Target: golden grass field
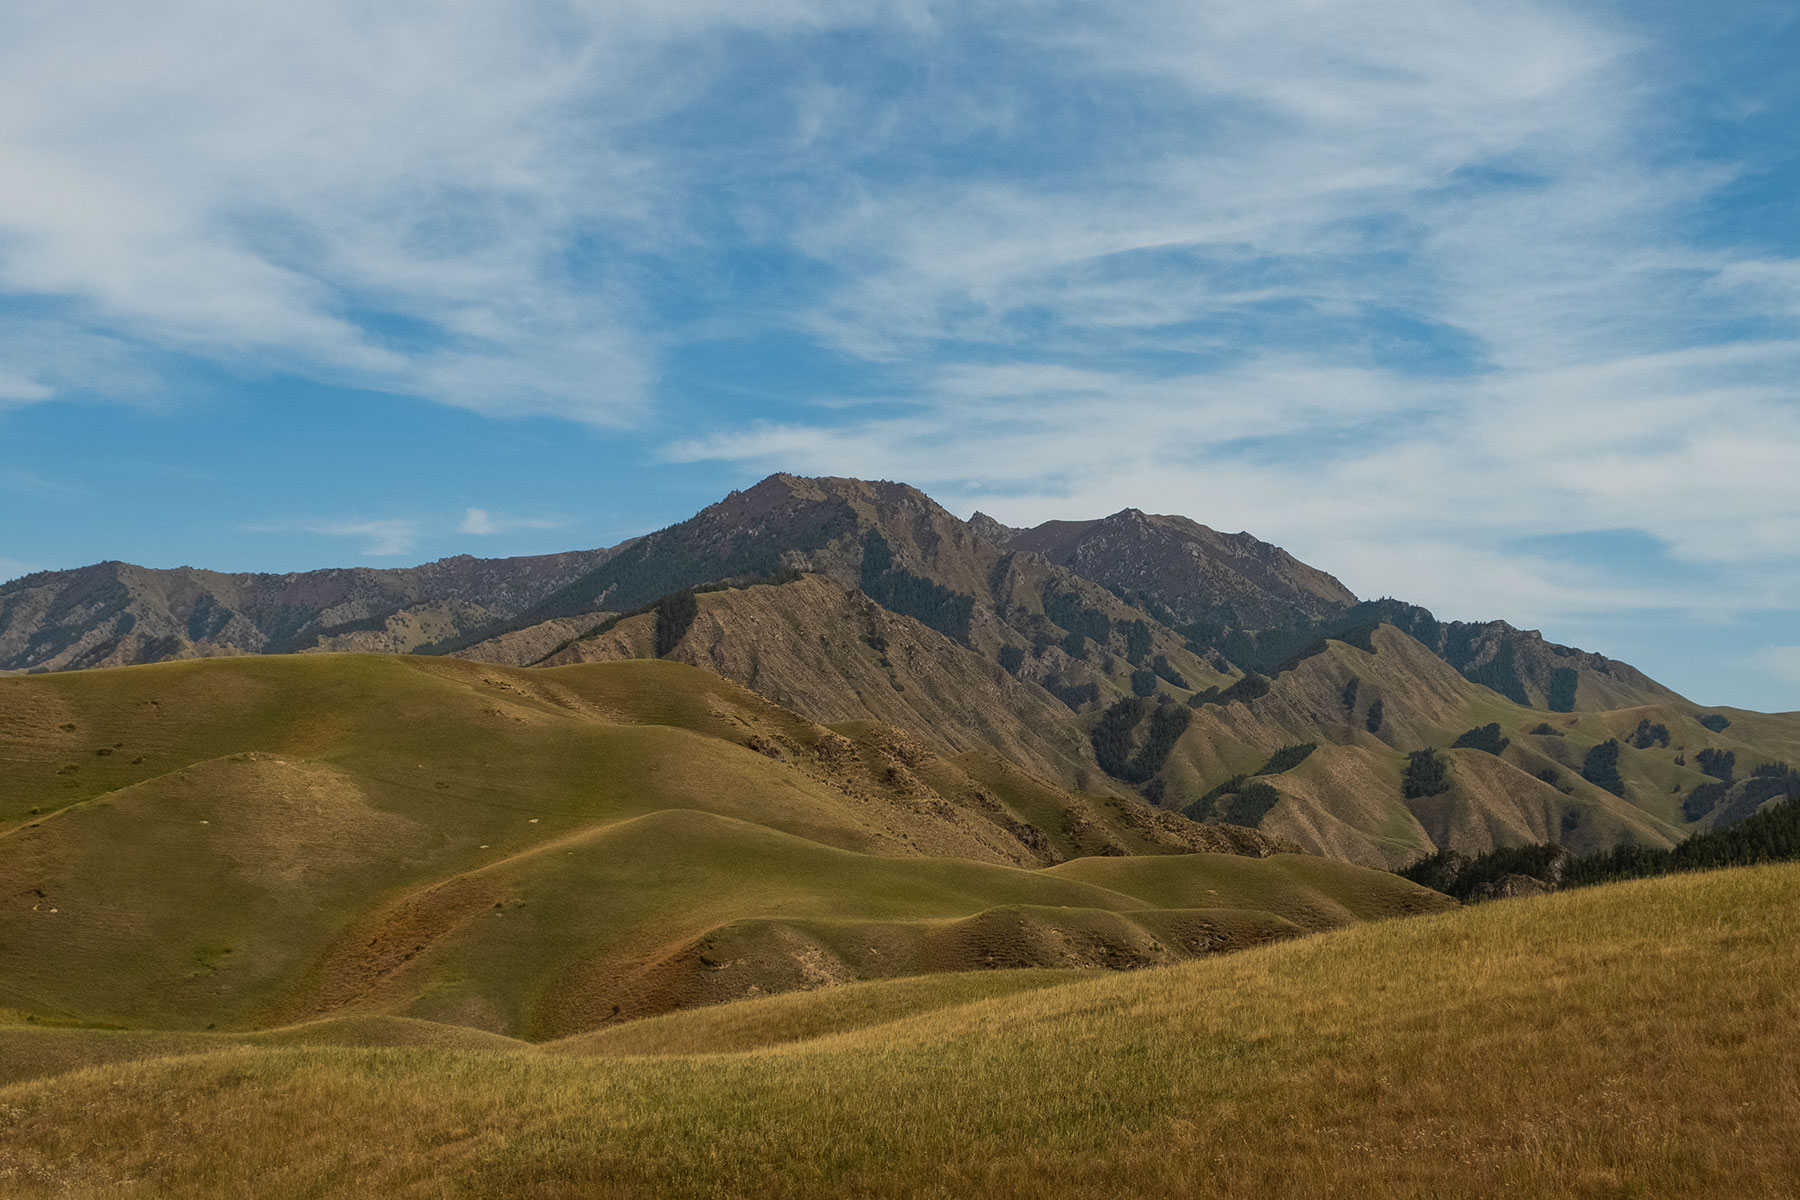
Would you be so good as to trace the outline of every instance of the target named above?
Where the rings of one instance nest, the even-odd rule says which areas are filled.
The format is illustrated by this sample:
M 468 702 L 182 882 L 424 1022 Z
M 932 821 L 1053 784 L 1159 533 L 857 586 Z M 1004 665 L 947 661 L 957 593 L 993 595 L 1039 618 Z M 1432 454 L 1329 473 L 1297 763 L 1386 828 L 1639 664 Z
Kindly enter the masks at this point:
M 537 1046 L 389 1018 L 255 1034 L 147 1035 L 13 1025 L 0 1035 L 0 1057 L 19 1081 L 0 1088 L 0 1193 L 10 1197 L 463 1197 L 767 1196 L 1786 1197 L 1800 1180 L 1799 946 L 1800 866 L 1772 866 L 1643 881 L 1351 927 L 1234 954 L 1128 973 L 980 973 L 863 983 L 681 1012 Z

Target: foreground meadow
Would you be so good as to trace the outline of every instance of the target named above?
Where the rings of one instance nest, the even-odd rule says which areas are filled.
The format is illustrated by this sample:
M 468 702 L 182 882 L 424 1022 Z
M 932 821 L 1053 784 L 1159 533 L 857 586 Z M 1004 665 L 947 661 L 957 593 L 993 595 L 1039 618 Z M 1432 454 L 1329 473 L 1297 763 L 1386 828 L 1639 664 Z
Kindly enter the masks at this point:
M 689 1011 L 540 1046 L 447 1032 L 435 1044 L 418 1021 L 237 1036 L 187 1034 L 157 1044 L 124 1032 L 13 1027 L 0 1032 L 5 1059 L 46 1073 L 0 1088 L 0 1191 L 9 1196 L 948 1196 L 1783 1196 L 1799 1176 L 1800 1048 L 1794 1043 L 1800 866 L 1775 866 L 1646 881 L 1351 928 L 1219 958 L 1124 974 L 1003 972 L 862 984 Z

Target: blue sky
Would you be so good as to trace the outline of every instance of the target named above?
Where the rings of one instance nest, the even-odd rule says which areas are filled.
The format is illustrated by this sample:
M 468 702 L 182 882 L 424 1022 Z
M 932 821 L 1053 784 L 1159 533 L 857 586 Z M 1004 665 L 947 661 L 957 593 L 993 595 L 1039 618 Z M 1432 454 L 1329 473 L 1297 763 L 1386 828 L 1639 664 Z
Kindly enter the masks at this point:
M 603 545 L 663 525 L 774 469 L 908 479 L 964 515 L 978 507 L 1014 524 L 1144 507 L 1275 540 L 1367 595 L 1396 594 L 1458 619 L 1502 618 L 1634 662 L 1702 703 L 1800 709 L 1800 21 L 1791 4 L 1558 4 L 1427 0 L 1085 3 L 784 0 L 251 6 L 177 0 L 151 5 L 73 1 L 0 13 L 0 576 L 112 558 L 260 571 Z

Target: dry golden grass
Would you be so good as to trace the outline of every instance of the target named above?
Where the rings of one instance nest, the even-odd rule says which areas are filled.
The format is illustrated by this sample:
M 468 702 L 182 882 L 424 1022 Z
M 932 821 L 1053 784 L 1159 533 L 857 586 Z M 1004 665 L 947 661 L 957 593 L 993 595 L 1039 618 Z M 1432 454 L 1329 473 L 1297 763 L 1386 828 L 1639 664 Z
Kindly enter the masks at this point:
M 1800 1109 L 1799 948 L 1790 934 L 1800 910 L 1800 867 L 1782 866 L 1646 881 L 1355 928 L 1165 969 L 1105 976 L 947 1007 L 746 1053 L 586 1059 L 532 1051 L 239 1047 L 192 1057 L 106 1065 L 0 1090 L 0 1191 L 10 1196 L 948 1196 L 1768 1196 L 1791 1196 L 1800 1166 L 1791 1120 Z M 831 989 L 767 1008 L 777 1025 L 818 1020 L 835 998 Z

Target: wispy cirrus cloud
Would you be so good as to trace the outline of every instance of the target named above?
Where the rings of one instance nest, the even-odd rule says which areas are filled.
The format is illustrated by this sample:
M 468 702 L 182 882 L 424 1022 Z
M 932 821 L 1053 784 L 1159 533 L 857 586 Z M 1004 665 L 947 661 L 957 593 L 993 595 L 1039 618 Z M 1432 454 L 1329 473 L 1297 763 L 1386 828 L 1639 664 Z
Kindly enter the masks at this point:
M 1755 661 L 1755 665 L 1778 678 L 1792 684 L 1800 684 L 1800 646 L 1789 645 L 1768 647 Z
M 360 553 L 366 557 L 389 558 L 409 554 L 414 550 L 427 527 L 425 522 L 411 518 L 379 518 L 365 519 L 351 518 L 338 520 L 303 520 L 243 526 L 247 531 L 256 533 L 303 534 L 326 537 L 354 539 L 362 543 Z
M 519 530 L 547 530 L 562 527 L 566 522 L 559 519 L 543 517 L 526 517 L 496 516 L 487 509 L 471 507 L 465 510 L 464 516 L 457 528 L 457 532 L 481 536 L 501 534 Z

